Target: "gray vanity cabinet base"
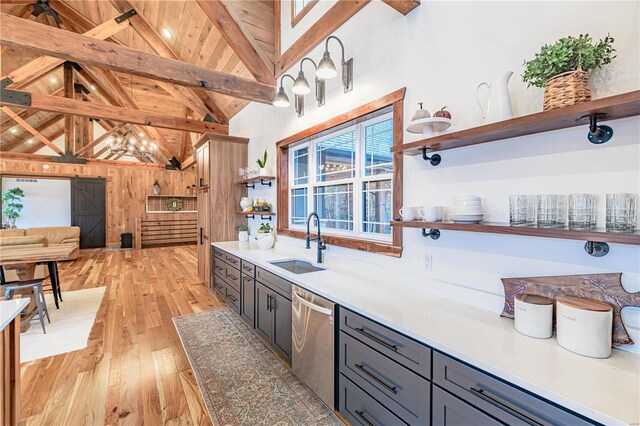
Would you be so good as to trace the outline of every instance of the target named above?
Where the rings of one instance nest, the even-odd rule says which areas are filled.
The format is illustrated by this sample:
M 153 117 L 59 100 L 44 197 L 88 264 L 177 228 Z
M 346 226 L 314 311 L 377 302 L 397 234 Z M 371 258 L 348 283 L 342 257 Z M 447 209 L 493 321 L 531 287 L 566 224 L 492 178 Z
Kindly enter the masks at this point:
M 240 314 L 242 319 L 251 327 L 255 327 L 255 282 L 254 278 L 243 273 L 241 283 L 241 299 Z
M 267 287 L 260 283 L 256 282 L 255 295 L 256 306 L 255 313 L 255 330 L 260 336 L 268 342 L 271 342 L 273 331 L 273 320 L 271 311 L 269 309 L 269 295 L 270 291 Z
M 255 298 L 256 297 L 255 331 L 277 352 L 287 361 L 291 363 L 291 320 L 291 301 L 287 298 L 270 288 L 259 282 L 256 282 Z
M 443 390 L 433 385 L 432 414 L 432 424 L 435 426 L 464 426 L 475 425 L 490 426 L 502 424 L 486 414 Z

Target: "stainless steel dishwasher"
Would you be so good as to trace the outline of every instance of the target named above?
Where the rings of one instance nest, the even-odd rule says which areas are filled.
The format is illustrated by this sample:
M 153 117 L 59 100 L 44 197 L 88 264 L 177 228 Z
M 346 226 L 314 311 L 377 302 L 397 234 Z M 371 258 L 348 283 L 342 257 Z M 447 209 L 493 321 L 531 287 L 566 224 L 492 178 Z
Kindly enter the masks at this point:
M 311 388 L 322 400 L 326 405 L 334 409 L 334 304 L 330 301 L 294 285 L 292 291 L 292 369 L 295 375 Z

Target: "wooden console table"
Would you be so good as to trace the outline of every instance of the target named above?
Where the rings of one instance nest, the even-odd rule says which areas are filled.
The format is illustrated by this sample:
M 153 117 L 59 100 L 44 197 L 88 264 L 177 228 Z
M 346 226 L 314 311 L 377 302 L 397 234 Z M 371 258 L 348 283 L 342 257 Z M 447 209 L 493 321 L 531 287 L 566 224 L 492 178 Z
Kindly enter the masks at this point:
M 24 265 L 24 269 L 18 272 L 19 280 L 34 280 L 35 268 L 37 264 L 47 264 L 53 291 L 54 299 L 56 308 L 59 308 L 59 301 L 61 297 L 60 287 L 57 264 L 58 261 L 67 259 L 75 248 L 68 246 L 36 247 L 25 248 L 16 246 L 17 247 L 0 247 L 0 266 L 13 266 Z M 30 325 L 30 319 L 35 315 L 36 309 L 35 300 L 32 295 L 30 305 L 27 310 L 27 315 L 23 318 L 22 331 L 26 331 Z
M 18 300 L 4 301 L 0 301 L 0 379 L 0 423 L 4 425 L 13 426 L 18 425 L 20 414 L 20 322 L 20 313 L 30 302 L 26 299 L 16 299 Z

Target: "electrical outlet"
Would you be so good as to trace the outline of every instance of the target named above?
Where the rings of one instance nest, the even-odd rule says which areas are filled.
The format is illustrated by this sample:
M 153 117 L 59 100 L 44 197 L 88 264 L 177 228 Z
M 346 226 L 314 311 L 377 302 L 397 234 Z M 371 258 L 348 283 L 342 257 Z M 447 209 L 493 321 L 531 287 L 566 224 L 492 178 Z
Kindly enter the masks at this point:
M 424 266 L 426 271 L 432 271 L 433 262 L 433 258 L 431 254 L 426 254 L 424 257 Z

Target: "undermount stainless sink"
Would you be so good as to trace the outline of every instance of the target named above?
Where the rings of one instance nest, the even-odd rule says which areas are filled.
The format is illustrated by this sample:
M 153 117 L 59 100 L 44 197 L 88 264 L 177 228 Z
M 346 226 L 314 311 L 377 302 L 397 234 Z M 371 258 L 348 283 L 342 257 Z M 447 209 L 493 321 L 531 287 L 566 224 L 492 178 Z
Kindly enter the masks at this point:
M 302 274 L 324 270 L 325 268 L 318 267 L 309 262 L 303 260 L 295 259 L 291 259 L 287 260 L 273 261 L 269 263 L 286 270 L 295 274 Z

